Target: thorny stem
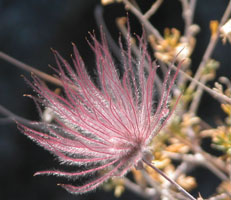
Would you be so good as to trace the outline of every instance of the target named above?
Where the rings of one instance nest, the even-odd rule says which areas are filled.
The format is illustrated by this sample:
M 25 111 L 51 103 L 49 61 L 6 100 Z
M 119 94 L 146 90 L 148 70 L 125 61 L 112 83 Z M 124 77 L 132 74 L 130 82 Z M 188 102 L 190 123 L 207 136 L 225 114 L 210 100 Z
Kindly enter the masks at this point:
M 153 165 L 149 162 L 144 159 L 142 161 L 157 172 L 167 180 L 173 185 L 182 193 L 186 196 L 188 197 L 188 199 L 192 200 L 196 200 L 194 197 L 185 190 L 178 184 L 173 180 L 171 179 L 160 170 Z
M 230 0 L 225 12 L 223 16 L 217 29 L 217 31 L 210 39 L 209 45 L 208 46 L 206 50 L 202 60 L 198 68 L 196 73 L 195 74 L 194 78 L 195 80 L 199 80 L 203 71 L 204 67 L 209 59 L 217 43 L 219 36 L 220 29 L 227 20 L 230 15 L 231 11 L 231 0 Z M 188 88 L 191 91 L 193 91 L 196 85 L 196 83 L 192 81 Z
M 146 28 L 146 29 L 154 35 L 158 41 L 162 41 L 163 39 L 163 38 L 157 29 L 147 20 L 146 19 L 142 13 L 127 0 L 122 0 L 123 2 L 127 7 L 141 22 Z

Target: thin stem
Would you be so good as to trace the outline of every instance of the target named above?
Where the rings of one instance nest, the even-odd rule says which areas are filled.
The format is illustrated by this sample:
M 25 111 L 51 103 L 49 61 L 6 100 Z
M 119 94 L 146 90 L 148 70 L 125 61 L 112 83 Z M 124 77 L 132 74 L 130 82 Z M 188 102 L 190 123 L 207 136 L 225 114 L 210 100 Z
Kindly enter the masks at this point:
M 175 181 L 180 175 L 185 173 L 189 171 L 194 167 L 193 165 L 189 165 L 189 163 L 187 162 L 182 162 L 176 169 L 174 172 L 173 176 L 172 177 Z
M 231 98 L 230 98 L 223 94 L 219 93 L 203 84 L 199 81 L 194 78 L 193 78 L 180 69 L 178 73 L 183 75 L 189 80 L 196 85 L 200 86 L 204 90 L 214 97 L 214 98 L 223 103 L 223 102 L 227 102 L 227 103 L 231 104 Z M 168 66 L 172 68 L 175 70 L 177 70 L 177 67 L 172 64 Z
M 5 106 L 0 105 L 0 113 L 8 118 L 8 122 L 10 120 L 12 121 L 16 121 L 22 123 L 22 124 L 31 126 L 31 122 L 33 121 L 28 120 L 13 113 L 4 107 Z M 3 119 L 6 120 L 6 118 Z
M 147 30 L 153 34 L 156 38 L 157 40 L 162 41 L 163 39 L 163 38 L 157 29 L 147 20 L 146 19 L 142 13 L 127 0 L 122 0 L 123 2 L 127 7 L 141 22 L 142 23 L 143 23 Z
M 158 0 L 154 3 L 153 4 L 149 10 L 144 14 L 144 18 L 147 19 L 148 19 L 157 11 L 161 4 L 162 4 L 163 0 Z
M 196 92 L 192 101 L 190 105 L 189 112 L 190 114 L 191 112 L 194 116 L 197 111 L 199 106 L 199 105 L 203 92 L 203 88 L 201 87 L 199 87 Z M 203 77 L 200 81 L 204 86 L 206 82 L 207 82 L 206 77 Z
M 230 15 L 231 11 L 231 0 L 230 0 L 225 12 L 217 29 L 216 35 L 215 33 L 210 39 L 209 45 L 208 46 L 206 50 L 202 60 L 200 64 L 194 77 L 195 80 L 199 80 L 203 71 L 205 65 L 209 59 L 217 43 L 219 36 L 220 29 L 227 20 Z M 193 91 L 196 85 L 196 83 L 192 81 L 188 88 L 191 90 L 189 91 Z
M 164 197 L 170 200 L 175 200 L 175 196 L 177 196 L 174 192 L 166 188 L 163 188 L 152 178 L 151 177 L 144 169 L 141 171 L 144 178 L 149 185 L 155 189 L 156 193 L 155 198 L 157 199 L 161 199 L 161 197 Z M 180 199 L 179 197 L 178 199 Z
M 125 187 L 132 191 L 133 192 L 143 197 L 144 198 L 149 198 L 155 195 L 156 195 L 156 190 L 152 188 L 147 188 L 143 189 L 141 186 L 134 183 L 127 178 L 125 177 L 124 176 L 123 180 Z
M 220 159 L 205 152 L 200 146 L 200 144 L 198 140 L 196 139 L 189 141 L 180 137 L 176 136 L 179 141 L 180 141 L 190 147 L 190 148 L 194 153 L 195 157 L 193 158 L 191 158 L 191 162 L 196 164 L 195 160 L 196 161 L 200 164 L 204 165 L 212 171 L 219 177 L 223 180 L 227 180 L 228 179 L 226 175 L 222 172 L 228 173 L 227 168 L 227 164 L 226 166 L 225 162 Z M 207 165 L 207 163 L 211 163 L 216 169 L 220 171 L 217 175 L 215 171 L 213 171 L 213 168 L 208 167 L 211 165 Z M 189 160 L 188 160 L 190 163 L 190 158 L 187 156 L 190 156 L 185 154 L 181 156 L 185 158 L 189 158 Z
M 192 25 L 196 3 L 198 1 L 194 0 L 191 0 L 189 4 L 188 0 L 180 0 L 182 4 L 183 12 L 183 16 L 185 23 L 185 25 L 184 34 L 187 39 L 187 42 L 191 36 L 191 32 L 192 33 L 189 27 Z
M 0 52 L 0 58 L 6 61 L 19 68 L 29 72 L 33 73 L 42 79 L 49 82 L 59 86 L 64 87 L 62 81 L 61 81 L 58 79 L 39 70 L 35 69 L 35 68 L 20 61 L 2 52 Z M 74 85 L 67 84 L 70 85 L 68 86 L 74 89 L 79 89 Z
M 172 175 L 171 173 L 171 177 L 174 181 L 175 180 L 182 174 L 186 174 L 185 173 L 190 170 L 195 166 L 193 165 L 189 165 L 189 163 L 185 161 L 183 161 L 176 169 L 173 173 Z M 172 185 L 171 184 L 170 182 L 166 182 L 164 186 L 167 188 L 168 188 Z
M 47 74 L 28 65 L 6 54 L 2 52 L 0 52 L 0 58 L 12 64 L 13 65 L 26 71 L 31 72 L 35 74 L 44 80 L 63 87 L 62 82 L 56 78 Z M 231 98 L 219 93 L 204 85 L 187 74 L 181 70 L 178 72 L 184 75 L 184 76 L 192 82 L 195 82 L 196 85 L 198 85 L 211 95 L 216 99 L 222 102 L 226 102 L 231 104 Z M 168 65 L 175 70 L 177 69 L 177 67 L 173 65 Z
M 224 193 L 220 194 L 219 194 L 215 196 L 209 198 L 208 200 L 221 200 L 228 199 L 230 196 L 228 194 Z
M 194 77 L 195 80 L 200 80 L 200 78 L 202 83 L 203 81 L 205 85 L 206 82 L 206 79 L 202 76 L 203 70 L 206 65 L 207 61 L 209 60 L 214 49 L 217 43 L 221 26 L 225 23 L 230 15 L 231 11 L 231 1 L 230 1 L 223 16 L 215 34 L 211 35 L 210 41 L 208 46 L 203 57 L 202 61 L 199 66 L 197 71 Z M 195 114 L 199 105 L 201 97 L 202 97 L 203 91 L 202 87 L 199 86 L 196 91 L 196 94 L 199 94 L 193 100 L 191 104 L 190 109 L 191 113 Z M 191 92 L 192 91 L 195 89 L 195 83 L 191 82 L 191 83 L 188 88 Z
M 228 178 L 225 173 L 220 170 L 217 166 L 213 165 L 214 164 L 209 161 L 211 160 L 206 159 L 203 154 L 198 153 L 194 154 L 182 154 L 170 152 L 165 152 L 165 156 L 166 155 L 172 159 L 176 160 L 180 160 L 191 164 L 192 165 L 201 165 L 206 167 L 218 177 L 223 181 L 227 181 L 228 179 Z
M 49 82 L 57 85 L 62 86 L 62 82 L 56 78 L 49 75 L 26 64 L 6 54 L 2 52 L 0 52 L 0 58 L 14 65 L 15 66 L 24 70 L 35 74 L 44 80 L 48 81 Z
M 49 82 L 63 87 L 63 85 L 61 81 L 56 78 L 45 73 L 39 70 L 35 69 L 35 68 L 20 61 L 2 52 L 0 52 L 0 58 L 8 62 L 17 67 L 29 72 L 31 72 L 35 74 L 44 80 L 48 81 Z M 211 95 L 216 99 L 222 102 L 226 102 L 231 104 L 231 98 L 228 97 L 215 91 L 199 82 L 199 81 L 193 78 L 181 70 L 178 72 L 184 75 L 184 76 L 192 82 L 195 82 L 196 85 L 198 85 Z M 175 70 L 177 69 L 177 67 L 173 65 L 168 65 Z
M 185 190 L 177 183 L 173 180 L 171 179 L 160 170 L 153 165 L 149 162 L 144 159 L 142 161 L 157 172 L 167 180 L 173 185 L 182 193 L 186 196 L 188 197 L 188 199 L 192 200 L 196 200 L 194 197 Z

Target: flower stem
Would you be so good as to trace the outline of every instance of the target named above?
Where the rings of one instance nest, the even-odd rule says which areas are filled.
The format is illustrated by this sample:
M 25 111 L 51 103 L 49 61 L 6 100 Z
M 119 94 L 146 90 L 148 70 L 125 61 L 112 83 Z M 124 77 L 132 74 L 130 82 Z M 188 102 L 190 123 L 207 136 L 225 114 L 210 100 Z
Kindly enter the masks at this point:
M 188 197 L 188 199 L 192 200 L 196 200 L 195 198 L 184 189 L 177 183 L 173 180 L 170 178 L 159 169 L 157 168 L 148 161 L 144 159 L 143 158 L 143 162 L 153 169 L 157 172 L 167 180 L 179 190 L 179 192 L 183 193 L 184 195 Z

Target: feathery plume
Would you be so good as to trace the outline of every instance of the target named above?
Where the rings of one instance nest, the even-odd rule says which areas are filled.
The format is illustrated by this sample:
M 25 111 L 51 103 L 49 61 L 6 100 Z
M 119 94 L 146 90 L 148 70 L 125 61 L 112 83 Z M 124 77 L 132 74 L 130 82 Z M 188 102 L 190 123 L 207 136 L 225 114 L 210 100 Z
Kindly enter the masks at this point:
M 71 172 L 56 170 L 51 170 L 38 172 L 34 175 L 39 175 L 43 174 L 60 176 L 74 180 L 79 179 L 82 183 L 78 185 L 64 184 L 59 184 L 70 192 L 78 194 L 87 192 L 93 190 L 109 179 L 115 176 L 123 176 L 134 166 L 141 166 L 142 160 L 147 154 L 149 148 L 148 145 L 152 139 L 166 123 L 170 117 L 174 109 L 170 110 L 169 103 L 171 93 L 178 71 L 171 75 L 171 70 L 168 70 L 160 87 L 157 91 L 156 80 L 157 76 L 156 71 L 158 66 L 151 58 L 147 50 L 147 45 L 145 39 L 137 37 L 139 41 L 140 54 L 139 58 L 133 58 L 131 50 L 130 35 L 127 36 L 127 46 L 126 51 L 123 47 L 122 42 L 120 42 L 121 53 L 123 68 L 122 78 L 120 78 L 117 68 L 110 53 L 104 34 L 101 32 L 101 43 L 97 41 L 95 36 L 90 34 L 94 44 L 88 43 L 96 55 L 96 68 L 98 75 L 98 85 L 94 84 L 87 72 L 83 61 L 75 45 L 73 45 L 74 56 L 72 57 L 74 68 L 55 51 L 54 53 L 58 68 L 55 70 L 64 88 L 65 97 L 59 95 L 47 88 L 45 84 L 37 77 L 33 76 L 32 88 L 38 93 L 38 97 L 33 97 L 38 104 L 43 105 L 51 111 L 54 118 L 54 122 L 36 122 L 38 128 L 32 128 L 19 123 L 19 128 L 23 133 L 57 157 L 62 163 L 68 166 L 73 166 L 79 170 Z M 85 181 L 80 177 L 87 177 L 89 178 Z M 155 101 L 156 97 L 158 97 L 158 102 Z

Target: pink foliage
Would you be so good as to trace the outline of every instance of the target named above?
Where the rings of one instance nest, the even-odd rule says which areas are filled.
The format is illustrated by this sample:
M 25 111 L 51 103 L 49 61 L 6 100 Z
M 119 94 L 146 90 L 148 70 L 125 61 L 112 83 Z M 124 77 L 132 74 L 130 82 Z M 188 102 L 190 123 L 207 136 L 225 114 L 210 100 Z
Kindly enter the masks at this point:
M 67 190 L 72 193 L 84 193 L 93 190 L 113 176 L 123 176 L 134 166 L 141 162 L 144 155 L 148 150 L 148 145 L 152 139 L 160 130 L 165 124 L 171 115 L 174 108 L 170 111 L 168 106 L 177 71 L 171 79 L 170 69 L 166 74 L 158 93 L 156 87 L 156 71 L 158 66 L 152 60 L 147 51 L 147 44 L 142 38 L 136 37 L 139 41 L 140 53 L 139 58 L 134 58 L 131 52 L 130 35 L 128 35 L 127 41 L 127 50 L 124 50 L 121 45 L 121 54 L 124 71 L 120 80 L 116 65 L 112 58 L 105 40 L 105 36 L 102 34 L 101 43 L 97 41 L 94 35 L 90 35 L 93 41 L 90 45 L 94 52 L 96 57 L 96 66 L 99 85 L 96 86 L 86 71 L 84 63 L 81 58 L 75 45 L 73 45 L 74 54 L 73 59 L 74 69 L 55 50 L 54 53 L 58 67 L 57 74 L 63 85 L 65 97 L 56 94 L 45 86 L 41 80 L 34 76 L 33 89 L 38 93 L 39 97 L 35 100 L 46 107 L 51 109 L 55 116 L 54 123 L 37 122 L 42 127 L 39 129 L 32 128 L 19 124 L 19 128 L 29 137 L 43 147 L 58 157 L 62 164 L 75 166 L 78 170 L 71 172 L 52 170 L 37 172 L 36 175 L 44 174 L 61 176 L 69 178 L 74 180 L 79 179 L 83 176 L 88 177 L 88 180 L 78 185 L 60 184 Z M 157 104 L 155 101 L 155 95 L 159 96 Z

